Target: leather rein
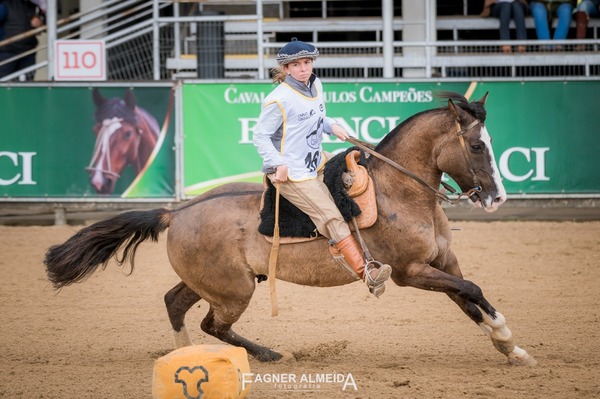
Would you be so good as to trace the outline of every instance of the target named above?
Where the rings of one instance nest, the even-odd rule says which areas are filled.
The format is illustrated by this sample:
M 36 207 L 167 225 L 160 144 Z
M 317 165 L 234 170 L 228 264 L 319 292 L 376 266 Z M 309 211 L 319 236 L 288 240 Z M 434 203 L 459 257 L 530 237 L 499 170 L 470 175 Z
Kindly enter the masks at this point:
M 430 185 L 421 178 L 409 170 L 392 160 L 375 151 L 373 145 L 352 137 L 348 137 L 347 141 L 358 147 L 360 149 L 387 163 L 396 169 L 400 171 L 434 193 L 435 196 L 442 200 L 451 204 L 456 204 L 460 201 L 462 197 L 468 197 L 482 190 L 475 172 L 472 166 L 472 162 L 465 144 L 464 134 L 479 124 L 479 120 L 475 120 L 465 128 L 461 128 L 460 122 L 456 120 L 457 131 L 456 133 L 460 143 L 464 159 L 472 176 L 474 186 L 466 192 L 458 193 L 458 198 L 452 201 L 447 195 Z M 446 183 L 440 182 L 449 192 L 456 193 L 456 190 Z

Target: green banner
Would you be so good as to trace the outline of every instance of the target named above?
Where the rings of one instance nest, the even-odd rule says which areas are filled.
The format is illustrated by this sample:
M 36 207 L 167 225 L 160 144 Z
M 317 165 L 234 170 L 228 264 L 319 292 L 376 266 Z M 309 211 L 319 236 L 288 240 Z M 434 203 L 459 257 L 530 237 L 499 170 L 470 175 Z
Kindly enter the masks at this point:
M 173 109 L 170 105 L 171 89 L 166 87 L 62 87 L 0 87 L 0 196 L 4 198 L 38 197 L 129 198 L 175 197 L 175 163 Z
M 600 150 L 600 138 L 596 131 L 600 123 L 600 81 L 588 82 L 507 82 L 477 83 L 460 82 L 442 83 L 324 83 L 327 114 L 345 126 L 351 135 L 375 144 L 388 132 L 404 120 L 418 112 L 443 105 L 434 96 L 434 92 L 439 90 L 459 92 L 476 101 L 489 91 L 486 126 L 493 138 L 495 154 L 505 186 L 509 194 L 555 194 L 600 193 L 600 180 L 595 173 L 598 169 L 597 155 Z M 262 100 L 275 87 L 271 84 L 203 84 L 185 85 L 183 89 L 184 115 L 184 195 L 192 196 L 229 181 L 260 181 L 261 161 L 252 143 L 252 130 L 260 112 Z M 324 142 L 324 150 L 332 152 L 345 148 L 348 144 L 329 140 Z
M 472 97 L 476 98 L 486 92 L 490 93 L 486 106 L 488 113 L 486 125 L 494 140 L 494 151 L 507 193 L 534 194 L 547 194 L 600 193 L 600 180 L 597 175 L 599 168 L 600 136 L 597 131 L 600 124 L 600 81 L 545 82 L 479 83 Z

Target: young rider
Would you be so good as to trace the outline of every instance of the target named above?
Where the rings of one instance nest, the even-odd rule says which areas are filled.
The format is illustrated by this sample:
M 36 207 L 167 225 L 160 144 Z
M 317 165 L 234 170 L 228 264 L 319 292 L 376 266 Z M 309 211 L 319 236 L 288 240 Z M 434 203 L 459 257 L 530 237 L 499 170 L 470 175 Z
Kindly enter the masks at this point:
M 263 161 L 263 171 L 274 184 L 280 183 L 280 194 L 310 217 L 320 233 L 329 239 L 330 244 L 340 252 L 359 278 L 363 279 L 376 296 L 380 296 L 385 288 L 384 283 L 391 275 L 391 266 L 367 264 L 360 246 L 351 233 L 349 227 L 334 202 L 327 187 L 323 182 L 323 171 L 326 160 L 321 143 L 323 133 L 332 134 L 344 142 L 348 136 L 346 130 L 332 119 L 326 116 L 322 84 L 313 72 L 313 62 L 319 54 L 318 50 L 311 44 L 294 39 L 280 50 L 276 58 L 279 65 L 273 69 L 275 82 L 280 83 L 265 99 L 254 133 L 253 140 Z

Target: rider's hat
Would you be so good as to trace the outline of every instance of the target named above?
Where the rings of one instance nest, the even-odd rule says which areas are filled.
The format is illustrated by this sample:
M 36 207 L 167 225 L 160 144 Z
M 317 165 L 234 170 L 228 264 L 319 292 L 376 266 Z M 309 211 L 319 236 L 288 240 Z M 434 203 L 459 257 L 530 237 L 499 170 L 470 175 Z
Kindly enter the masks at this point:
M 279 51 L 276 58 L 277 62 L 281 65 L 285 65 L 293 61 L 304 58 L 310 58 L 314 60 L 319 56 L 319 52 L 314 45 L 297 40 L 297 38 L 293 37 L 291 42 L 282 47 Z

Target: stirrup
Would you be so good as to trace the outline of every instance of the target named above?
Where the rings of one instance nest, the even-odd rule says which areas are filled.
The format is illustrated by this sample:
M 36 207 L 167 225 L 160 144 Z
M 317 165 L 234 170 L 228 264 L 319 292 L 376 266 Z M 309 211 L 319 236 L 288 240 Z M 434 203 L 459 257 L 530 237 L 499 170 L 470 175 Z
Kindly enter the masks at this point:
M 392 270 L 391 266 L 382 263 L 374 260 L 368 260 L 365 265 L 364 272 L 364 280 L 369 288 L 376 288 L 381 285 L 382 285 L 388 280 L 391 275 Z M 369 272 L 375 268 L 374 264 L 375 265 L 379 266 L 376 268 L 379 272 L 374 279 Z
M 375 296 L 377 298 L 378 298 L 385 292 L 386 286 L 385 288 L 385 283 L 381 283 L 380 285 L 376 286 L 369 287 L 369 292 Z

